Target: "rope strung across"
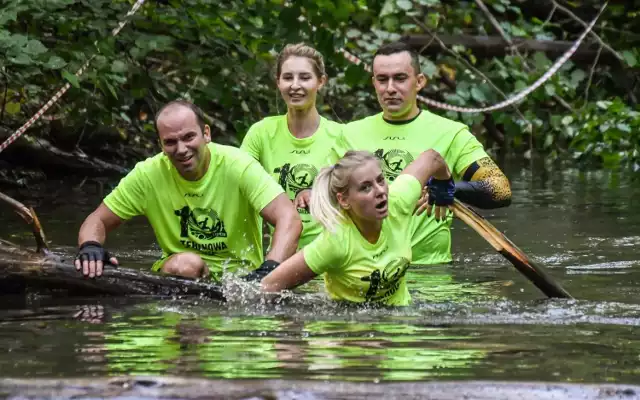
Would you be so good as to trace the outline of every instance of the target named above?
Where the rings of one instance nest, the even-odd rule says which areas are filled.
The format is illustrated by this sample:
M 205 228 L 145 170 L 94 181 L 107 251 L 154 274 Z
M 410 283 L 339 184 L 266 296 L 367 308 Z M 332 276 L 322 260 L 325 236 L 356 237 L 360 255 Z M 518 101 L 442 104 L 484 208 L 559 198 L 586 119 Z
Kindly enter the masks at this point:
M 557 60 L 555 64 L 532 85 L 516 95 L 501 102 L 488 107 L 476 108 L 469 108 L 452 105 L 435 101 L 418 94 L 418 100 L 428 105 L 441 109 L 466 113 L 480 113 L 489 111 L 493 111 L 507 107 L 521 100 L 536 89 L 545 82 L 573 55 L 580 45 L 583 40 L 592 29 L 598 19 L 606 7 L 608 3 L 605 3 L 597 15 L 578 39 L 571 48 L 567 50 L 563 56 Z M 58 101 L 71 86 L 70 83 L 67 83 L 22 126 L 18 129 L 0 145 L 0 153 L 19 138 L 30 127 L 53 105 Z M 116 36 L 129 21 L 129 17 L 136 13 L 141 7 L 146 0 L 137 0 L 137 1 L 116 28 L 112 32 L 112 36 Z M 347 60 L 357 65 L 362 64 L 366 71 L 371 72 L 371 67 L 365 64 L 362 60 L 341 47 L 340 51 Z M 82 75 L 95 57 L 93 54 L 75 74 L 77 78 Z
M 70 83 L 66 83 L 63 87 L 59 89 L 57 93 L 43 106 L 22 126 L 16 131 L 0 145 L 0 153 L 13 143 L 53 105 L 58 101 L 71 86 Z M 129 17 L 136 13 L 140 8 L 144 4 L 145 0 L 138 0 L 133 6 L 116 28 L 112 32 L 112 36 L 116 36 L 129 21 Z M 94 53 L 75 74 L 76 78 L 84 73 L 96 55 Z
M 496 104 L 490 106 L 478 108 L 470 108 L 452 105 L 435 101 L 420 95 L 416 96 L 418 100 L 430 106 L 446 110 L 464 113 L 481 113 L 489 111 L 493 111 L 505 108 L 523 99 L 529 94 L 535 90 L 549 79 L 576 51 L 584 39 L 592 29 L 608 3 L 605 3 L 596 16 L 577 40 L 556 62 L 549 70 L 530 86 L 514 96 Z M 344 47 L 339 50 L 346 59 L 356 65 L 362 65 L 367 72 L 372 72 L 371 66 L 364 63 L 361 59 L 349 52 Z

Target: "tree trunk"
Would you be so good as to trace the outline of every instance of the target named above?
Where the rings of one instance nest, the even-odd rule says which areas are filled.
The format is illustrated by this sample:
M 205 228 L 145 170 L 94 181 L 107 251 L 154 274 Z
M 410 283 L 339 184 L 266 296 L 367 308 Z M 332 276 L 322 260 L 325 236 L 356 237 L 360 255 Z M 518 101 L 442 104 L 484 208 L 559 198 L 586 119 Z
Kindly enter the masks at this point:
M 70 260 L 65 261 L 41 255 L 21 248 L 0 238 L 0 293 L 6 293 L 5 287 L 10 286 L 13 292 L 31 288 L 42 290 L 65 290 L 72 293 L 81 293 L 85 295 L 136 295 L 201 296 L 224 301 L 222 290 L 219 285 L 206 281 L 200 281 L 157 274 L 149 272 L 122 267 L 107 267 L 100 278 L 92 279 L 86 278 L 77 271 Z
M 461 45 L 471 50 L 476 57 L 481 58 L 503 57 L 509 53 L 509 47 L 500 36 L 447 35 L 437 35 L 448 48 L 455 45 Z M 513 42 L 518 48 L 521 53 L 528 52 L 542 52 L 552 59 L 558 58 L 572 46 L 573 42 L 567 41 L 547 41 L 530 39 L 512 38 Z M 401 41 L 405 42 L 423 54 L 437 54 L 443 51 L 438 41 L 432 40 L 431 34 L 410 34 L 402 37 Z M 588 64 L 593 63 L 599 47 L 598 43 L 582 43 L 570 59 L 575 63 Z M 600 63 L 617 64 L 617 57 L 604 48 L 599 59 Z

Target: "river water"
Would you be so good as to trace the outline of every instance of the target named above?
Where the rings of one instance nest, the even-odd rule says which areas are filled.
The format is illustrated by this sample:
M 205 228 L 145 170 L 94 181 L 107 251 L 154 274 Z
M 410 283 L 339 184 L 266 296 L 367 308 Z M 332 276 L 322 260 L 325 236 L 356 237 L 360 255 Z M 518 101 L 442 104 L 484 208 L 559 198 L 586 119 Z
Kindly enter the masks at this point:
M 78 298 L 39 296 L 5 297 L 0 308 L 0 377 L 36 377 L 61 378 L 124 375 L 153 375 L 232 379 L 254 378 L 316 381 L 331 380 L 362 382 L 451 381 L 485 381 L 583 383 L 636 383 L 640 374 L 640 256 L 640 214 L 637 207 L 640 185 L 632 176 L 604 171 L 583 171 L 570 167 L 524 167 L 515 164 L 506 169 L 513 187 L 513 203 L 509 208 L 481 213 L 561 283 L 577 300 L 548 300 L 472 230 L 455 220 L 453 231 L 454 264 L 409 270 L 408 281 L 415 304 L 403 309 L 374 309 L 341 307 L 326 300 L 319 279 L 306 286 L 301 293 L 275 305 L 241 297 L 227 303 L 203 299 L 116 298 Z M 38 199 L 32 199 L 55 251 L 72 257 L 79 223 L 101 199 L 92 181 L 79 189 L 67 181 Z M 108 242 L 123 264 L 147 268 L 160 253 L 144 218 L 125 224 Z M 6 210 L 1 213 L 0 237 L 31 246 L 30 234 L 18 218 Z M 6 191 L 25 201 L 26 192 Z

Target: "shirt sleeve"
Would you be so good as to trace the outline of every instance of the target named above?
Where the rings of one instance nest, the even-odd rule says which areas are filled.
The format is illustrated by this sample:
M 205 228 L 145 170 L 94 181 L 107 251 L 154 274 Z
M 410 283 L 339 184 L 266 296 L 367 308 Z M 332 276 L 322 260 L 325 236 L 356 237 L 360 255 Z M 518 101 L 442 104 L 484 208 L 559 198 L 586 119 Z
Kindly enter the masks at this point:
M 247 164 L 239 178 L 240 189 L 247 198 L 252 207 L 259 212 L 263 209 L 280 194 L 284 192 L 282 188 L 264 169 L 255 159 L 247 158 L 246 160 Z
M 389 207 L 390 213 L 406 215 L 412 214 L 419 199 L 422 193 L 422 186 L 418 179 L 409 174 L 400 174 L 389 187 Z
M 147 207 L 147 198 L 151 190 L 149 186 L 148 181 L 143 170 L 143 163 L 141 162 L 136 165 L 132 171 L 123 178 L 112 192 L 105 197 L 104 202 L 107 207 L 114 213 L 123 220 L 127 220 L 139 215 L 144 215 Z
M 310 243 L 302 249 L 305 262 L 314 273 L 320 275 L 332 269 L 340 268 L 345 264 L 346 256 L 345 250 L 348 248 L 348 244 L 341 240 L 342 235 L 333 234 L 327 231 L 324 231 Z
M 260 122 L 257 122 L 250 127 L 243 140 L 241 144 L 240 148 L 257 160 L 260 161 L 262 152 L 262 144 L 261 135 L 262 129 L 260 129 Z
M 337 137 L 330 149 L 328 153 L 327 164 L 330 165 L 334 165 L 337 161 L 343 157 L 346 152 L 355 148 L 351 140 L 347 137 L 346 130 L 346 126 L 342 126 L 341 133 Z
M 456 161 L 452 171 L 456 180 L 459 180 L 468 166 L 482 158 L 489 157 L 483 146 L 468 130 L 464 129 L 456 134 L 451 145 L 451 151 L 453 151 Z

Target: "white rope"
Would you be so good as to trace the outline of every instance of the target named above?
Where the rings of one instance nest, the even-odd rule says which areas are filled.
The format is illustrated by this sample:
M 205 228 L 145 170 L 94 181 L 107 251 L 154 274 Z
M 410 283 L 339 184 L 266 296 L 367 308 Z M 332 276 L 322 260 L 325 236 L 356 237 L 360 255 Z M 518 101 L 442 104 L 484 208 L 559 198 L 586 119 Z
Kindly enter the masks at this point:
M 589 32 L 590 32 L 598 19 L 608 4 L 606 2 L 597 15 L 571 47 L 554 63 L 549 70 L 530 86 L 513 96 L 499 103 L 490 106 L 477 108 L 470 108 L 452 105 L 435 101 L 420 95 L 416 96 L 418 100 L 426 104 L 437 108 L 464 113 L 480 113 L 502 109 L 520 101 L 543 84 L 573 55 Z M 349 52 L 345 49 L 341 47 L 340 51 L 347 60 L 357 65 L 362 65 L 367 72 L 371 72 L 371 67 L 367 65 L 359 58 Z
M 16 140 L 47 111 L 50 107 L 56 103 L 71 86 L 68 82 L 63 87 L 58 90 L 47 103 L 43 106 L 22 126 L 18 129 L 0 145 L 0 153 Z M 134 14 L 144 4 L 145 0 L 138 0 L 117 27 L 112 30 L 112 36 L 116 36 L 129 21 L 128 17 Z M 94 54 L 93 56 L 89 58 L 75 74 L 76 78 L 84 73 L 95 56 Z

